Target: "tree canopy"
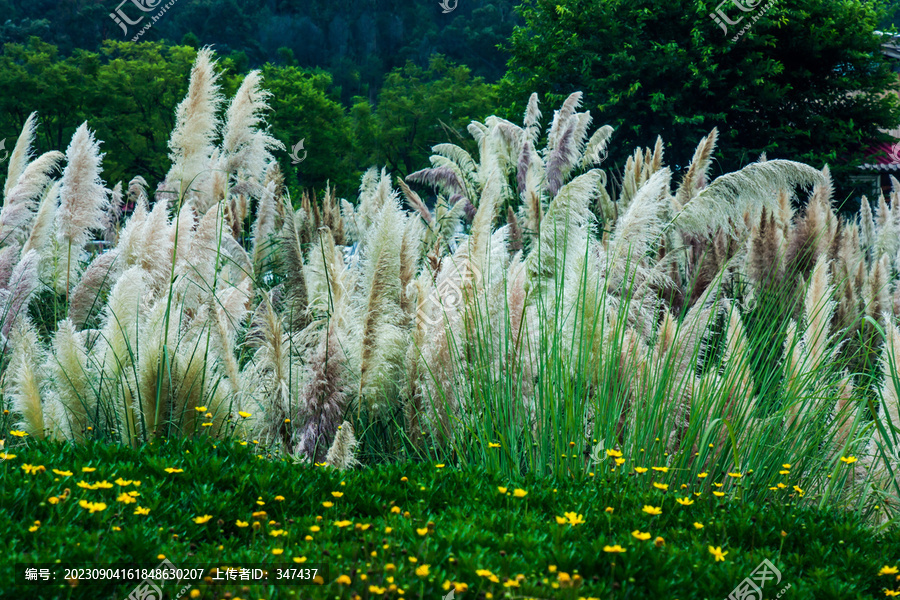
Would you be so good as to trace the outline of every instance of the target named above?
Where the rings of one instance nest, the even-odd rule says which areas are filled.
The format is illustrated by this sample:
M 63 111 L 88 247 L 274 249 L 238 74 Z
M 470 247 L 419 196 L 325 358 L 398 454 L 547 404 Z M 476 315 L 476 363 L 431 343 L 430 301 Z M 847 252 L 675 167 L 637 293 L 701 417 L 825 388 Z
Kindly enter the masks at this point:
M 510 41 L 511 57 L 502 95 L 515 101 L 514 112 L 522 111 L 529 92 L 538 91 L 553 105 L 575 90 L 584 91 L 584 104 L 602 124 L 615 126 L 616 149 L 652 145 L 660 134 L 675 165 L 686 165 L 697 142 L 714 127 L 719 127 L 719 170 L 728 171 L 755 160 L 765 152 L 769 158 L 788 158 L 819 166 L 828 163 L 837 174 L 849 168 L 867 141 L 878 137 L 880 128 L 892 128 L 900 124 L 900 110 L 895 96 L 882 93 L 896 84 L 897 77 L 880 51 L 880 38 L 873 33 L 886 15 L 882 4 L 855 0 L 799 0 L 788 3 L 758 3 L 754 10 L 742 13 L 731 3 L 720 5 L 728 19 L 738 23 L 724 30 L 709 16 L 717 7 L 699 0 L 678 0 L 662 3 L 651 0 L 531 0 L 520 7 L 526 24 L 516 29 Z M 630 150 L 609 157 L 621 166 Z M 748 23 L 753 25 L 738 39 L 734 39 Z
M 289 149 L 278 156 L 291 193 L 297 197 L 302 189 L 323 189 L 329 182 L 341 194 L 352 196 L 358 188 L 361 173 L 375 164 L 388 166 L 403 175 L 426 165 L 432 145 L 465 139 L 465 127 L 474 119 L 482 119 L 496 109 L 495 87 L 472 75 L 469 69 L 436 55 L 425 70 L 411 62 L 390 72 L 375 103 L 358 96 L 350 109 L 343 106 L 330 72 L 268 63 L 261 69 L 264 87 L 272 93 L 267 121 L 274 136 Z M 102 142 L 104 177 L 111 184 L 140 175 L 152 183 L 162 180 L 169 168 L 167 142 L 175 120 L 175 108 L 187 91 L 188 76 L 197 51 L 191 46 L 171 46 L 158 42 L 105 42 L 99 52 L 80 50 L 64 57 L 55 46 L 33 37 L 24 44 L 6 44 L 0 57 L 0 90 L 15 90 L 0 94 L 0 138 L 13 143 L 31 111 L 39 112 L 38 143 L 39 150 L 65 150 L 75 129 L 86 120 Z M 245 58 L 239 53 L 218 60 L 224 94 L 231 98 L 248 70 Z M 303 139 L 306 158 L 295 165 L 290 156 L 290 148 Z M 6 173 L 0 168 L 0 181 Z

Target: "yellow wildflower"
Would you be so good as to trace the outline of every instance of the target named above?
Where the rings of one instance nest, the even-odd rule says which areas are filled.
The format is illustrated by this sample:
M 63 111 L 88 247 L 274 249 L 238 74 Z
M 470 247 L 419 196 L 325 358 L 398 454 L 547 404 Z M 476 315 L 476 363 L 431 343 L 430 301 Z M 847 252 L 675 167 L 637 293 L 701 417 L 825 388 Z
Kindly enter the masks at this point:
M 92 513 L 91 514 L 105 510 L 108 506 L 106 504 L 101 502 L 95 503 L 89 502 L 85 500 L 81 500 L 78 505 Z

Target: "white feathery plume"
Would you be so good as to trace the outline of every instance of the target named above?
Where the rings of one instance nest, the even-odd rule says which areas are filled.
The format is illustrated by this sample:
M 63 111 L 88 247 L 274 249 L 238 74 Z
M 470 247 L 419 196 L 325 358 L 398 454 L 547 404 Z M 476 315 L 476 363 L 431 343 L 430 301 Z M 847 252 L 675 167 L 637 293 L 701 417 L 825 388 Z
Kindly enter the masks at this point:
M 630 281 L 633 273 L 643 260 L 654 240 L 658 238 L 662 232 L 663 222 L 661 218 L 665 200 L 668 196 L 671 173 L 668 168 L 663 168 L 652 175 L 648 181 L 638 189 L 634 199 L 618 220 L 607 251 L 608 270 L 607 279 L 607 286 L 611 291 L 620 285 L 631 287 L 635 282 Z
M 531 142 L 532 148 L 537 142 L 540 132 L 540 125 L 541 113 L 539 105 L 539 98 L 537 93 L 532 93 L 529 99 L 524 117 L 524 123 L 526 135 L 526 140 Z
M 37 112 L 32 112 L 28 117 L 17 140 L 15 147 L 9 157 L 9 163 L 7 171 L 7 178 L 4 189 L 4 208 L 9 201 L 10 192 L 17 183 L 24 172 L 28 164 L 31 159 L 35 134 L 37 126 Z
M 55 168 L 55 163 L 62 154 L 54 152 L 52 157 L 46 154 L 30 164 L 21 178 L 19 184 L 15 186 L 9 196 L 7 204 L 0 211 L 0 246 L 12 243 L 23 244 L 30 234 L 35 216 L 35 212 L 38 207 L 44 192 L 48 190 L 48 185 L 51 180 L 49 172 Z
M 45 371 L 52 381 L 55 394 L 51 400 L 56 405 L 50 412 L 54 413 L 52 420 L 62 437 L 76 441 L 83 440 L 97 401 L 97 395 L 91 384 L 92 379 L 87 351 L 82 337 L 78 335 L 73 324 L 68 319 L 59 323 L 52 345 L 52 353 L 46 358 Z
M 608 143 L 614 131 L 612 127 L 608 125 L 604 125 L 594 132 L 586 145 L 582 162 L 582 168 L 589 168 L 600 163 L 604 160 Z
M 99 145 L 85 122 L 75 132 L 66 153 L 67 164 L 62 177 L 60 191 L 60 207 L 57 216 L 57 236 L 62 246 L 69 246 L 79 254 L 89 239 L 89 230 L 102 228 L 104 217 L 108 204 L 107 190 L 104 186 L 100 176 L 102 155 L 99 151 Z
M 307 357 L 307 374 L 306 383 L 299 391 L 299 414 L 291 419 L 295 426 L 294 438 L 296 442 L 294 453 L 306 456 L 313 462 L 319 462 L 336 435 L 344 410 L 350 388 L 346 380 L 346 358 L 343 354 L 337 320 L 331 320 L 321 333 L 318 343 Z
M 175 192 L 186 192 L 189 186 L 194 189 L 205 189 L 205 180 L 210 174 L 202 174 L 209 166 L 213 148 L 213 143 L 218 134 L 219 123 L 217 115 L 218 108 L 222 100 L 218 83 L 219 75 L 215 70 L 215 63 L 212 50 L 208 48 L 202 48 L 198 52 L 195 62 L 192 68 L 188 94 L 176 109 L 176 124 L 169 140 L 170 158 L 173 163 L 166 178 L 166 186 Z
M 601 172 L 597 169 L 593 169 L 564 185 L 552 202 L 542 222 L 539 241 L 540 248 L 529 253 L 526 262 L 531 282 L 544 285 L 555 281 L 557 274 L 561 275 L 572 257 L 582 258 L 588 237 L 593 228 L 593 217 L 590 211 L 589 204 L 601 179 Z
M 702 139 L 695 151 L 689 168 L 676 192 L 675 197 L 678 205 L 684 207 L 690 202 L 705 185 L 713 153 L 718 136 L 718 129 L 714 127 L 711 132 Z
M 339 470 L 346 470 L 360 463 L 355 457 L 356 448 L 358 444 L 352 426 L 348 421 L 344 421 L 339 427 L 333 443 L 326 456 L 325 462 L 329 465 Z
M 58 180 L 47 189 L 40 204 L 29 236 L 22 248 L 23 254 L 31 250 L 37 250 L 41 256 L 40 272 L 42 280 L 56 288 L 59 278 L 58 262 L 60 258 L 58 241 L 53 232 L 58 206 L 60 183 Z
M 225 170 L 230 173 L 237 173 L 260 180 L 264 179 L 267 165 L 274 158 L 269 150 L 284 149 L 284 144 L 270 135 L 267 129 L 261 129 L 260 126 L 264 121 L 262 114 L 269 109 L 267 101 L 272 94 L 260 88 L 262 74 L 257 69 L 247 74 L 228 108 L 223 134 L 222 146 L 226 157 Z
M 883 352 L 882 365 L 884 376 L 882 399 L 882 410 L 881 415 L 884 420 L 885 431 L 890 431 L 890 427 L 900 430 L 900 383 L 900 374 L 897 373 L 900 369 L 900 330 L 895 323 L 890 322 L 888 339 Z M 894 447 L 897 448 L 897 442 L 894 442 Z
M 359 324 L 361 329 L 352 334 L 358 342 L 360 382 L 359 387 L 360 410 L 363 402 L 376 411 L 384 402 L 383 389 L 396 381 L 396 372 L 403 355 L 403 340 L 400 280 L 402 233 L 405 221 L 395 196 L 391 195 L 385 202 L 369 230 L 365 241 L 366 253 L 364 261 L 365 296 L 359 299 L 365 304 L 360 307 L 364 316 Z
M 16 423 L 15 428 L 22 430 L 37 439 L 44 439 L 46 431 L 41 398 L 44 374 L 40 367 L 44 358 L 35 328 L 29 319 L 21 319 L 14 329 L 11 338 L 11 359 L 7 368 L 4 389 L 5 394 L 12 402 L 13 413 L 22 419 Z
M 763 163 L 753 163 L 736 172 L 722 175 L 693 197 L 676 216 L 676 225 L 685 233 L 704 235 L 721 230 L 735 236 L 734 226 L 743 223 L 743 214 L 749 209 L 757 217 L 763 206 L 773 211 L 777 209 L 778 191 L 782 189 L 792 189 L 797 185 L 807 187 L 824 180 L 820 171 L 804 164 L 785 160 L 771 160 Z
M 6 200 L 0 214 L 0 245 L 8 240 L 11 234 L 19 241 L 23 241 L 29 232 L 32 219 L 43 194 L 52 180 L 52 174 L 58 167 L 59 162 L 65 156 L 60 152 L 52 151 L 44 154 L 25 167 L 17 183 L 11 187 L 6 196 Z
M 7 290 L 12 272 L 18 263 L 21 255 L 21 246 L 15 243 L 0 248 L 0 290 Z
M 119 249 L 114 249 L 96 256 L 87 268 L 77 284 L 73 287 L 68 308 L 68 317 L 80 330 L 92 314 L 101 310 L 103 301 L 104 293 L 112 287 L 121 271 L 122 262 L 118 260 L 119 256 Z
M 584 94 L 580 90 L 569 95 L 559 110 L 555 111 L 551 126 L 548 132 L 548 138 L 546 150 L 548 156 L 557 146 L 575 112 L 580 105 Z
M 235 356 L 235 340 L 239 326 L 244 322 L 249 310 L 249 305 L 251 297 L 251 281 L 248 277 L 241 286 L 236 287 L 232 286 L 227 287 L 217 294 L 215 300 L 210 299 L 210 304 L 213 305 L 214 335 L 211 341 L 211 352 L 222 365 L 225 376 L 222 387 L 233 397 L 238 397 L 241 391 L 241 381 L 239 364 Z
M 885 456 L 890 457 L 892 449 L 895 456 L 900 456 L 900 436 L 892 430 L 900 428 L 900 330 L 891 318 L 887 326 L 887 337 L 881 360 L 883 379 L 881 390 L 881 409 L 877 418 L 881 424 L 872 428 L 873 432 L 860 461 L 860 466 L 873 473 L 878 484 L 886 488 L 892 485 L 886 463 L 890 461 L 896 479 L 900 481 L 897 464 L 889 458 L 885 461 Z M 882 433 L 882 427 L 887 436 Z
M 275 193 L 275 181 L 268 184 L 258 201 L 256 218 L 250 231 L 253 238 L 253 244 L 251 252 L 252 261 L 257 273 L 263 272 L 263 264 L 271 262 L 273 255 L 273 238 L 276 232 L 276 221 L 277 217 Z
M 443 157 L 452 162 L 459 174 L 464 180 L 472 182 L 477 177 L 478 165 L 469 153 L 462 148 L 454 144 L 444 143 L 433 146 L 432 151 L 436 154 Z M 447 163 L 433 163 L 435 167 L 443 166 Z
M 812 273 L 805 299 L 805 309 L 806 327 L 803 337 L 803 346 L 807 354 L 808 363 L 803 367 L 809 372 L 818 372 L 821 365 L 827 358 L 826 353 L 827 346 L 830 340 L 830 326 L 837 303 L 833 299 L 834 289 L 831 285 L 831 279 L 829 263 L 827 256 L 823 254 L 818 259 Z
M 247 336 L 247 345 L 257 349 L 242 375 L 241 390 L 259 405 L 262 412 L 256 415 L 254 428 L 267 443 L 277 443 L 290 452 L 288 436 L 284 420 L 291 415 L 294 396 L 291 390 L 303 384 L 302 373 L 293 359 L 289 333 L 285 332 L 283 323 L 273 306 L 273 293 L 263 294 L 263 300 L 253 317 L 250 331 Z M 246 409 L 248 402 L 240 400 L 234 410 Z
M 870 204 L 866 196 L 862 196 L 859 216 L 860 234 L 860 243 L 864 253 L 867 257 L 871 257 L 876 237 L 874 221 Z
M 27 314 L 28 306 L 33 295 L 37 290 L 40 284 L 38 274 L 39 255 L 34 249 L 24 254 L 10 276 L 8 287 L 8 295 L 0 307 L 0 332 L 4 337 L 8 337 L 11 330 L 19 318 Z
M 141 310 L 142 302 L 145 298 L 147 285 L 143 269 L 135 265 L 125 271 L 119 278 L 110 292 L 108 300 L 103 312 L 101 335 L 103 341 L 102 354 L 102 364 L 105 375 L 104 379 L 111 385 L 115 385 L 123 371 L 131 364 L 132 358 L 137 351 L 137 336 L 142 320 L 146 315 L 145 311 Z

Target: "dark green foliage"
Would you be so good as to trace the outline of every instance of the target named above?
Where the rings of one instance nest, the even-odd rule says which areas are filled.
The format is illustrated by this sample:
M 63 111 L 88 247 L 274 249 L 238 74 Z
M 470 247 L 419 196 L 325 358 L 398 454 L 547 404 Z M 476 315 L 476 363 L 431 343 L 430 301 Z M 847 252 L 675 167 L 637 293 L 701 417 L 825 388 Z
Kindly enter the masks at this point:
M 837 177 L 854 170 L 848 160 L 861 158 L 860 151 L 883 129 L 895 127 L 900 121 L 896 97 L 881 94 L 897 80 L 880 48 L 881 38 L 873 34 L 883 14 L 878 4 L 854 0 L 806 0 L 779 3 L 764 11 L 765 1 L 757 9 L 762 15 L 738 41 L 732 38 L 758 14 L 751 11 L 725 33 L 708 15 L 717 8 L 714 2 L 683 0 L 662 3 L 649 0 L 534 0 L 521 7 L 527 25 L 516 30 L 510 41 L 512 56 L 503 95 L 516 103 L 514 114 L 519 115 L 530 92 L 540 92 L 545 105 L 555 106 L 571 92 L 581 90 L 597 124 L 610 124 L 616 128 L 610 160 L 621 167 L 633 147 L 652 146 L 657 134 L 664 138 L 669 164 L 687 165 L 698 140 L 714 127 L 719 127 L 718 172 L 728 172 L 755 160 L 765 151 L 769 159 L 788 158 L 820 167 L 828 163 Z M 722 8 L 734 21 L 742 13 L 730 2 Z
M 351 113 L 360 129 L 357 139 L 367 150 L 373 164 L 385 165 L 400 176 L 404 176 L 427 165 L 433 145 L 448 142 L 463 146 L 472 153 L 476 148 L 465 128 L 473 120 L 482 120 L 494 111 L 497 103 L 496 86 L 485 83 L 480 77 L 472 77 L 469 67 L 454 65 L 441 56 L 434 56 L 426 70 L 410 62 L 388 74 L 377 101 L 377 109 L 372 120 L 372 109 L 367 107 L 365 101 L 357 102 Z
M 358 97 L 349 112 L 342 105 L 331 75 L 323 70 L 310 71 L 293 64 L 290 51 L 283 48 L 281 64 L 267 64 L 262 67 L 263 87 L 272 93 L 267 120 L 274 135 L 289 149 L 278 155 L 291 196 L 298 199 L 302 189 L 323 190 L 329 182 L 343 197 L 354 197 L 362 172 L 374 164 L 387 165 L 403 174 L 426 165 L 431 145 L 468 139 L 465 128 L 472 119 L 484 119 L 496 106 L 495 87 L 472 75 L 469 69 L 437 55 L 426 70 L 409 63 L 389 74 L 376 106 Z M 6 149 L 11 149 L 28 115 L 35 110 L 39 115 L 37 151 L 65 150 L 76 128 L 86 120 L 102 142 L 104 177 L 108 187 L 141 174 L 153 189 L 170 168 L 168 140 L 175 123 L 175 108 L 185 96 L 196 47 L 146 42 L 106 42 L 99 53 L 79 50 L 72 56 L 62 57 L 56 48 L 33 37 L 25 44 L 7 44 L 0 56 L 0 138 L 7 138 Z M 250 66 L 245 52 L 235 52 L 219 60 L 224 95 L 230 100 Z M 290 148 L 303 139 L 307 157 L 297 165 L 291 163 Z M 0 181 L 5 180 L 5 169 L 0 169 Z
M 514 9 L 516 0 L 467 0 L 459 2 L 454 12 L 443 14 L 437 0 L 426 2 L 358 0 L 314 0 L 294 1 L 178 0 L 141 35 L 139 41 L 161 41 L 199 46 L 213 45 L 220 55 L 242 50 L 253 67 L 283 59 L 283 49 L 290 50 L 301 68 L 322 68 L 332 73 L 344 104 L 359 94 L 373 101 L 386 73 L 410 60 L 424 68 L 435 52 L 472 66 L 473 72 L 494 82 L 503 75 L 507 55 L 499 48 L 519 21 Z M 0 43 L 24 43 L 32 35 L 59 47 L 62 54 L 70 55 L 78 48 L 97 52 L 105 41 L 131 41 L 166 3 L 143 2 L 157 8 L 143 12 L 130 2 L 118 5 L 116 0 L 74 4 L 45 1 L 24 2 L 0 1 Z M 139 22 L 123 31 L 110 16 L 119 6 L 128 19 Z

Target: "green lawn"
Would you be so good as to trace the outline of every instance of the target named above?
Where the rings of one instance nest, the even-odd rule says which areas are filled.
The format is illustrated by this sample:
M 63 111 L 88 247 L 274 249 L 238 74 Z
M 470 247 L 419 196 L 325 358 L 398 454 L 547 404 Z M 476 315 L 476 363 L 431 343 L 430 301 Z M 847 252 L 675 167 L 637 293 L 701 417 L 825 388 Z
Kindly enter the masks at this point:
M 785 488 L 771 491 L 764 505 L 741 500 L 742 490 L 758 485 L 751 472 L 735 477 L 712 472 L 692 489 L 660 489 L 673 474 L 651 469 L 637 474 L 631 459 L 581 480 L 512 482 L 475 471 L 460 471 L 449 464 L 384 465 L 351 472 L 295 464 L 254 454 L 253 444 L 182 441 L 162 442 L 137 450 L 96 443 L 76 446 L 30 441 L 10 448 L 0 466 L 0 532 L 9 549 L 0 569 L 0 597 L 55 598 L 126 598 L 136 584 L 19 585 L 25 570 L 16 563 L 134 563 L 155 566 L 165 557 L 179 568 L 268 564 L 270 570 L 314 566 L 323 583 L 303 586 L 246 585 L 239 582 L 164 586 L 168 597 L 221 598 L 443 598 L 452 588 L 457 598 L 519 598 L 724 599 L 767 558 L 782 576 L 765 584 L 763 597 L 808 598 L 819 600 L 885 597 L 885 589 L 900 589 L 897 573 L 878 574 L 900 564 L 900 536 L 875 534 L 851 514 L 812 508 L 809 496 L 799 499 L 787 475 Z M 720 548 L 724 560 L 717 560 L 710 547 Z

